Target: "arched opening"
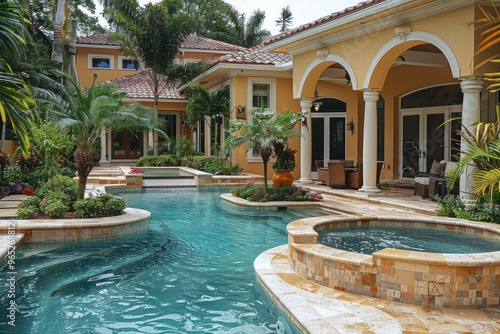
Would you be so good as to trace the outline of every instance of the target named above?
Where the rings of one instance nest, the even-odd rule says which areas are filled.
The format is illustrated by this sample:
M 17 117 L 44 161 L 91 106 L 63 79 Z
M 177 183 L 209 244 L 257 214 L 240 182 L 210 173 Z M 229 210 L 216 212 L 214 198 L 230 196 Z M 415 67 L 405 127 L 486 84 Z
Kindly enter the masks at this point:
M 317 100 L 322 104 L 316 112 L 315 107 L 311 108 L 312 158 L 312 171 L 316 171 L 316 167 L 314 163 L 317 160 L 323 160 L 325 163 L 330 160 L 344 160 L 346 155 L 346 118 L 347 104 L 339 99 L 329 98 L 322 98 Z
M 453 155 L 458 153 L 460 146 L 460 139 L 457 132 L 461 125 L 461 107 L 463 95 L 459 84 L 449 84 L 429 87 L 407 94 L 401 98 L 400 137 L 400 149 L 401 167 L 400 174 L 402 178 L 412 178 L 421 173 L 429 172 L 434 161 L 453 160 Z

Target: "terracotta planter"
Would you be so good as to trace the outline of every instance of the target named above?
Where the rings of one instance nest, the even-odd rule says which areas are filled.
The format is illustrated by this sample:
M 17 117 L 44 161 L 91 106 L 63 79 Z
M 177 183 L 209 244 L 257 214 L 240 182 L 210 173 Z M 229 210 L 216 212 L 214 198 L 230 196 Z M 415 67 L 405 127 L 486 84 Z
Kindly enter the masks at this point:
M 275 173 L 272 178 L 273 184 L 275 188 L 280 187 L 286 186 L 288 187 L 292 185 L 294 179 L 293 176 L 290 171 L 275 171 Z

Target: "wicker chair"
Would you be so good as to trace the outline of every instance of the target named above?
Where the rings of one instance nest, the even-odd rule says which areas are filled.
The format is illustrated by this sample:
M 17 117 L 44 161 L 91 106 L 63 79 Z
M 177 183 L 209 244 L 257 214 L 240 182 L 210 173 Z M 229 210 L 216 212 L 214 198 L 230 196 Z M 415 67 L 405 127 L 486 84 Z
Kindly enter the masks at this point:
M 341 160 L 339 161 L 344 162 L 345 167 L 348 168 L 354 167 L 354 160 Z
M 327 183 L 330 187 L 335 188 L 346 188 L 346 177 L 345 166 L 344 162 L 336 161 L 332 161 L 328 162 L 328 172 L 329 178 Z
M 347 173 L 347 187 L 351 189 L 358 189 L 362 187 L 363 183 L 363 165 L 362 161 L 358 161 L 357 167 L 357 171 L 355 171 Z
M 323 184 L 327 184 L 329 178 L 328 171 L 324 169 L 324 161 L 322 160 L 315 160 L 315 163 L 317 171 L 317 179 L 321 181 L 322 181 Z
M 457 180 L 451 189 L 450 186 L 450 179 L 446 177 L 442 177 L 433 175 L 429 175 L 428 197 L 435 202 L 436 198 L 435 199 L 436 195 L 459 195 L 459 183 Z M 440 183 L 445 185 L 444 193 L 442 194 L 439 193 L 439 187 Z

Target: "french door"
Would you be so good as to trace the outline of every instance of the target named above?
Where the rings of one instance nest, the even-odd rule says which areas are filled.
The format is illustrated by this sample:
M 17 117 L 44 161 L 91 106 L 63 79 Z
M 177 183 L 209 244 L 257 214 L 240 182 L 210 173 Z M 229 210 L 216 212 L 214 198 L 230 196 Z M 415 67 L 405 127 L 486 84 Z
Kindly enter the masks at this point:
M 140 158 L 143 154 L 143 132 L 139 131 L 126 131 L 118 132 L 112 131 L 112 159 L 136 159 Z
M 312 127 L 311 131 L 312 135 L 312 163 L 311 170 L 316 172 L 315 160 L 323 160 L 325 163 L 330 160 L 344 160 L 346 151 L 345 138 L 345 115 L 331 115 L 323 116 L 312 114 Z
M 400 157 L 400 174 L 402 178 L 412 178 L 421 173 L 427 173 L 430 171 L 433 161 L 450 160 L 452 155 L 451 148 L 452 137 L 456 137 L 452 133 L 451 129 L 457 127 L 457 121 L 451 122 L 446 122 L 452 117 L 459 117 L 459 110 L 455 107 L 430 107 L 432 108 L 412 109 L 402 110 L 401 114 Z

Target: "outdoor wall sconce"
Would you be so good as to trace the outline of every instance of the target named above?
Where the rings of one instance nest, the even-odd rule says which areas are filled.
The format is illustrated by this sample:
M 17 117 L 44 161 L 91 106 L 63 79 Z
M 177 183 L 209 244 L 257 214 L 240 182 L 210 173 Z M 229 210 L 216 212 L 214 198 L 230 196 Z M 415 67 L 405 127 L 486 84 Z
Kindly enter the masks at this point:
M 242 120 L 246 119 L 246 115 L 245 112 L 246 108 L 245 106 L 237 105 L 239 106 L 235 107 L 237 111 L 236 115 L 236 119 L 242 119 Z
M 352 135 L 354 131 L 354 124 L 352 118 L 351 121 L 347 122 L 346 125 L 346 130 L 351 131 Z
M 187 120 L 183 119 L 181 122 L 183 128 L 184 126 L 184 128 L 187 127 L 188 123 Z
M 317 86 L 316 85 L 316 89 L 314 93 L 314 97 L 313 106 L 315 110 L 315 111 L 319 111 L 320 108 L 322 104 L 323 103 L 319 101 L 319 94 L 317 90 Z

